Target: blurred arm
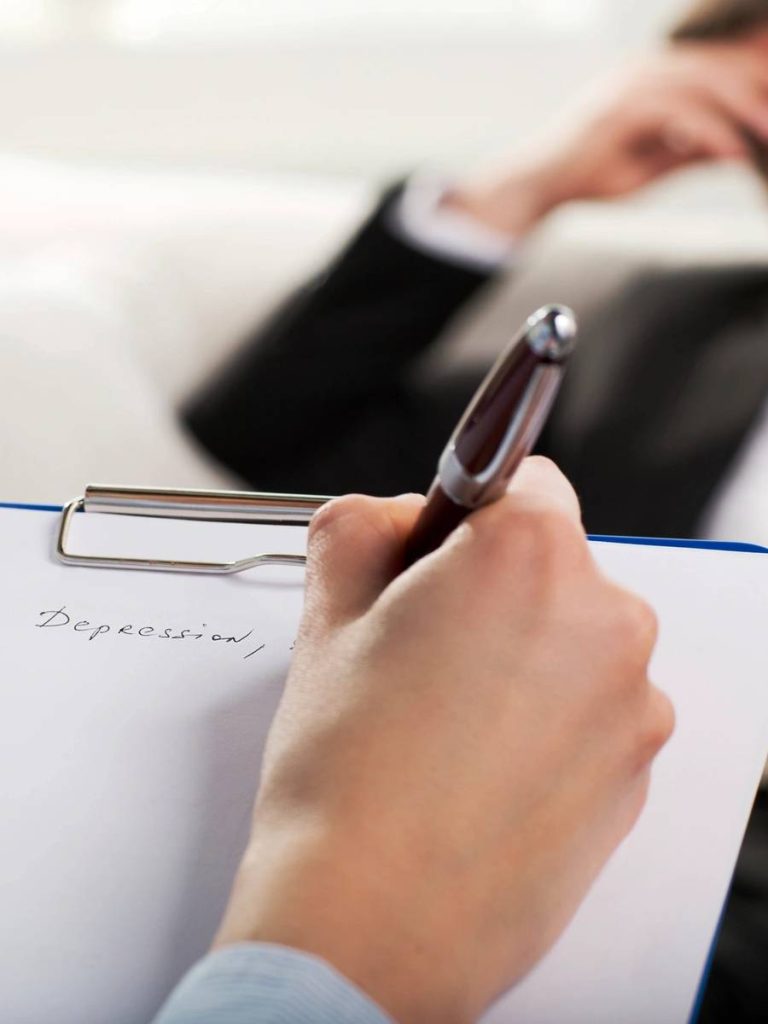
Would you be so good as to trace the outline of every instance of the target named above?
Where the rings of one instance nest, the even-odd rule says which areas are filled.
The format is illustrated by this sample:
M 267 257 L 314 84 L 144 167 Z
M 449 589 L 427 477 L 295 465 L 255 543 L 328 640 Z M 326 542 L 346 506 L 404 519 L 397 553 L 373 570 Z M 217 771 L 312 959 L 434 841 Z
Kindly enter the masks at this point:
M 493 277 L 489 269 L 436 257 L 404 239 L 393 227 L 394 212 L 401 200 L 402 185 L 387 192 L 378 208 L 329 268 L 305 289 L 289 299 L 264 327 L 260 327 L 184 411 L 191 431 L 214 456 L 256 486 L 269 489 L 319 488 L 325 493 L 348 489 L 376 489 L 377 481 L 349 468 L 372 457 L 392 461 L 392 479 L 402 458 L 396 451 L 411 445 L 413 428 L 397 414 L 410 400 L 403 390 L 415 367 L 457 311 Z M 419 469 L 417 486 L 426 485 L 429 472 Z

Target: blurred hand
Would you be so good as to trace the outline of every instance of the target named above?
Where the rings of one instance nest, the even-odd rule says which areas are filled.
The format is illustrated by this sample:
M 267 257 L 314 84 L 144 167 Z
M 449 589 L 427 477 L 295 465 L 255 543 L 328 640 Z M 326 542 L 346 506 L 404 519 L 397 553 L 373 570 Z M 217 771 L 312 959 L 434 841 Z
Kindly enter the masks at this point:
M 751 154 L 749 139 L 768 146 L 768 33 L 762 32 L 734 42 L 674 44 L 633 69 L 630 74 L 603 82 L 589 101 L 573 109 L 557 136 L 546 141 L 535 156 L 489 181 L 461 187 L 446 200 L 498 230 L 520 237 L 560 203 L 578 199 L 608 199 L 628 194 L 675 170 L 706 161 L 747 159 Z
M 384 500 L 354 496 L 334 500 L 316 515 L 311 530 L 306 605 L 294 662 L 269 740 L 250 840 L 216 944 L 263 940 L 303 949 L 327 959 L 403 1024 L 467 1022 L 475 1019 L 496 996 L 523 976 L 562 931 L 605 861 L 636 820 L 645 800 L 651 760 L 671 733 L 673 716 L 668 700 L 649 684 L 645 669 L 655 641 L 654 615 L 644 603 L 602 577 L 586 544 L 574 491 L 550 462 L 531 458 L 522 468 L 508 497 L 472 515 L 436 552 L 400 574 L 404 545 L 424 499 L 413 496 Z

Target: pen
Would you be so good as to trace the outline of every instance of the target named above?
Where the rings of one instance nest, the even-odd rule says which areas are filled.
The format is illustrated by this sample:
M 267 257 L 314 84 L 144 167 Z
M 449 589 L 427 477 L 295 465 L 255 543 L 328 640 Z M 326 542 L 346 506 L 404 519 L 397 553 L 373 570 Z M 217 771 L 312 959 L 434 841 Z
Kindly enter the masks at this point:
M 561 383 L 565 363 L 575 344 L 576 324 L 574 314 L 565 306 L 542 307 L 529 318 L 489 372 L 464 413 L 439 460 L 437 474 L 429 490 L 426 502 L 407 545 L 406 558 L 408 565 L 437 548 L 459 523 L 474 510 L 502 497 L 515 471 L 534 446 L 543 428 Z

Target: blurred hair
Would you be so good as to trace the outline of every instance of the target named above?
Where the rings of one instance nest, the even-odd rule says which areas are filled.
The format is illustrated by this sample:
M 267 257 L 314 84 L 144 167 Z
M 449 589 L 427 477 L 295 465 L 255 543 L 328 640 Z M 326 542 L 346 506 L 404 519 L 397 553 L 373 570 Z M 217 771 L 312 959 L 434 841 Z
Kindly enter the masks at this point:
M 768 0 L 697 0 L 686 14 L 679 20 L 670 33 L 670 38 L 675 41 L 710 40 L 737 37 L 750 32 L 764 25 L 768 28 Z
M 730 39 L 737 39 L 761 28 L 768 28 L 768 0 L 697 0 L 669 32 L 669 39 L 674 42 L 700 42 Z M 768 146 L 751 133 L 745 133 L 756 169 L 768 185 Z

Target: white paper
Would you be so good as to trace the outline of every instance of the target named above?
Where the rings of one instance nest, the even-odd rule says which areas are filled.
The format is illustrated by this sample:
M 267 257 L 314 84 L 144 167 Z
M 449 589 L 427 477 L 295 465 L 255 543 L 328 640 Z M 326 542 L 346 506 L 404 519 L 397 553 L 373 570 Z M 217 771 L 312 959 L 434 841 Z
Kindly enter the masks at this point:
M 0 1019 L 23 1024 L 145 1024 L 185 969 L 206 950 L 218 922 L 247 832 L 262 745 L 287 669 L 301 607 L 303 574 L 295 568 L 261 569 L 236 577 L 201 577 L 62 567 L 50 555 L 58 518 L 51 513 L 0 509 L 0 823 Z M 768 743 L 768 649 L 763 640 L 768 604 L 768 561 L 766 555 L 597 544 L 594 552 L 607 571 L 652 600 L 663 627 L 652 674 L 676 702 L 678 729 L 655 769 L 649 803 L 636 828 L 609 863 L 566 933 L 533 974 L 488 1015 L 488 1024 L 683 1024 L 688 1017 L 728 884 Z M 304 529 L 142 520 L 96 515 L 76 517 L 73 543 L 94 553 L 221 560 L 267 551 L 302 551 Z

